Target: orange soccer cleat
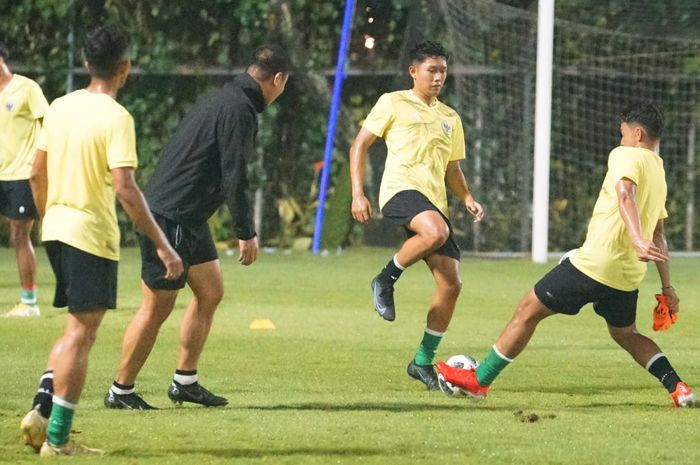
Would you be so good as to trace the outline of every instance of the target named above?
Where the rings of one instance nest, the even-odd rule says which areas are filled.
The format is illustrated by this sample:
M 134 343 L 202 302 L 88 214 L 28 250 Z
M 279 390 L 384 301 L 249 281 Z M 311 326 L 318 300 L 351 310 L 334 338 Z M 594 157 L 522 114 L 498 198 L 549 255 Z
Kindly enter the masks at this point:
M 465 369 L 450 366 L 443 362 L 437 362 L 435 366 L 438 372 L 438 378 L 460 388 L 467 396 L 477 400 L 481 400 L 486 399 L 490 386 L 481 386 L 478 382 L 474 368 Z

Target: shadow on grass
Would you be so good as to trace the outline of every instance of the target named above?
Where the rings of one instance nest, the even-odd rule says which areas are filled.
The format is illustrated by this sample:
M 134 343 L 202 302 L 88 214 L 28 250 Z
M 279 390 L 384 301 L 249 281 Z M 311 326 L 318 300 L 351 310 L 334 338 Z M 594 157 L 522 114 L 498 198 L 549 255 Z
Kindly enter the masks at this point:
M 384 402 L 372 403 L 366 402 L 346 404 L 335 404 L 329 403 L 316 402 L 312 403 L 282 404 L 264 406 L 254 406 L 240 407 L 240 409 L 249 410 L 274 411 L 283 411 L 287 410 L 302 411 L 329 411 L 333 412 L 356 411 L 383 411 L 399 413 L 404 412 L 431 411 L 454 411 L 457 404 L 445 405 L 435 405 L 394 402 Z M 465 404 L 474 406 L 477 404 L 470 402 Z
M 349 457 L 365 457 L 385 455 L 395 455 L 396 451 L 392 450 L 361 448 L 325 448 L 321 447 L 315 448 L 306 447 L 270 449 L 221 448 L 219 449 L 188 447 L 169 448 L 160 452 L 149 449 L 141 450 L 132 448 L 115 450 L 108 453 L 107 457 L 135 457 L 142 458 L 170 456 L 203 455 L 224 458 L 253 458 L 276 457 L 305 456 L 328 457 L 332 456 Z

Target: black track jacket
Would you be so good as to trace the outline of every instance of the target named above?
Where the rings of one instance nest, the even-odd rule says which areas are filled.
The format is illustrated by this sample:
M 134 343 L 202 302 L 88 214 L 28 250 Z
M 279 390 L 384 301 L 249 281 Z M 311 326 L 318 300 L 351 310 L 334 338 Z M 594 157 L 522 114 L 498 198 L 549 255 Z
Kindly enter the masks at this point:
M 264 110 L 265 104 L 261 89 L 255 80 L 247 74 L 242 74 L 216 91 L 199 99 L 187 113 L 167 146 L 162 153 L 154 173 L 144 192 L 151 211 L 186 226 L 194 227 L 206 222 L 225 201 L 233 219 L 235 233 L 239 239 L 246 240 L 256 236 L 249 202 L 246 159 L 253 155 L 255 137 L 257 132 L 257 114 Z

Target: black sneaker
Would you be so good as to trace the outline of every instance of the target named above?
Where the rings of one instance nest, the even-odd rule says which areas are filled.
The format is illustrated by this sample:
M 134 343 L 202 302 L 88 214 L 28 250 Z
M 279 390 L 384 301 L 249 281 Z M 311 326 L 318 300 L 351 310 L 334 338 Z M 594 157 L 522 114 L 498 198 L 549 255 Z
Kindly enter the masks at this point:
M 228 399 L 215 395 L 206 389 L 197 382 L 187 385 L 183 385 L 173 380 L 168 390 L 168 397 L 175 403 L 189 402 L 199 404 L 207 407 L 224 406 L 228 404 Z
M 440 389 L 439 385 L 438 378 L 432 365 L 417 365 L 413 359 L 407 366 L 407 374 L 411 377 L 422 382 L 427 388 L 427 389 L 431 391 Z
M 376 277 L 371 281 L 371 287 L 373 292 L 374 306 L 378 314 L 387 321 L 395 321 L 395 311 L 393 294 L 394 292 L 394 288 L 393 283 L 388 283 L 381 281 Z
M 109 408 L 117 409 L 140 410 L 157 410 L 157 408 L 150 405 L 145 401 L 135 392 L 129 394 L 121 395 L 115 394 L 110 388 L 104 398 L 104 405 Z

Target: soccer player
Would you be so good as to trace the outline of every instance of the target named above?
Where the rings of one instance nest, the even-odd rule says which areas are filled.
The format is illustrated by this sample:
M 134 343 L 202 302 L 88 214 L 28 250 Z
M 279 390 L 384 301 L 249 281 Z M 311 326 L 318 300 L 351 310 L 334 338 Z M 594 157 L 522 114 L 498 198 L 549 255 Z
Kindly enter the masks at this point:
M 134 179 L 137 158 L 135 144 L 134 122 L 130 114 L 115 100 L 129 73 L 128 36 L 120 26 L 108 25 L 96 29 L 87 36 L 84 47 L 85 66 L 92 77 L 87 87 L 55 100 L 47 111 L 31 176 L 32 188 L 37 209 L 43 218 L 42 237 L 56 280 L 54 307 L 68 307 L 69 313 L 64 333 L 54 344 L 49 355 L 48 368 L 42 377 L 31 411 L 22 420 L 21 427 L 25 442 L 40 450 L 40 456 L 95 454 L 101 452 L 69 442 L 72 420 L 85 380 L 89 353 L 106 310 L 116 308 L 117 271 L 120 238 L 115 209 L 115 193 L 127 214 L 147 237 L 156 244 L 157 255 L 163 263 L 163 279 L 179 278 L 183 271 L 182 261 L 155 222 Z
M 288 78 L 290 64 L 287 54 L 279 46 L 265 45 L 256 49 L 245 72 L 218 90 L 200 99 L 185 116 L 162 155 L 146 190 L 146 194 L 151 210 L 172 244 L 184 259 L 185 273 L 176 281 L 162 280 L 162 264 L 157 260 L 152 240 L 141 237 L 142 269 L 142 304 L 125 331 L 121 358 L 116 376 L 104 399 L 105 407 L 138 410 L 154 409 L 135 392 L 135 380 L 153 348 L 160 327 L 171 313 L 179 290 L 188 284 L 194 295 L 181 321 L 179 357 L 173 379 L 167 391 L 169 398 L 175 403 L 190 402 L 207 406 L 225 406 L 228 400 L 209 391 L 200 384 L 197 371 L 199 359 L 211 327 L 215 311 L 223 295 L 223 281 L 217 252 L 206 220 L 226 202 L 232 216 L 239 247 L 239 262 L 247 267 L 256 260 L 259 248 L 247 191 L 246 160 L 254 156 L 254 143 L 257 130 L 257 116 L 283 92 Z
M 609 155 L 607 172 L 590 221 L 584 244 L 541 279 L 520 302 L 511 321 L 505 328 L 487 356 L 475 370 L 456 369 L 438 361 L 437 368 L 447 381 L 460 387 L 476 398 L 485 398 L 491 384 L 498 375 L 526 346 L 540 321 L 555 314 L 576 315 L 584 304 L 593 303 L 594 311 L 606 320 L 610 335 L 638 363 L 659 380 L 670 394 L 676 407 L 694 406 L 696 399 L 694 393 L 680 378 L 656 343 L 638 332 L 635 324 L 638 287 L 645 275 L 648 261 L 655 262 L 661 283 L 661 293 L 666 297 L 671 315 L 679 312 L 679 299 L 671 282 L 667 244 L 664 232 L 665 207 L 667 188 L 662 158 L 658 155 L 663 122 L 659 110 L 649 102 L 634 102 L 624 109 L 620 116 L 621 143 Z
M 350 150 L 351 179 L 353 196 L 352 215 L 360 223 L 366 224 L 372 216 L 372 208 L 363 191 L 363 180 L 367 151 L 379 136 L 385 139 L 388 151 L 379 197 L 382 214 L 405 228 L 408 238 L 371 283 L 375 309 L 387 321 L 395 320 L 394 286 L 404 269 L 423 259 L 432 273 L 436 283 L 436 289 L 427 316 L 427 325 L 416 354 L 407 367 L 408 374 L 426 385 L 429 390 L 439 389 L 433 366 L 435 352 L 450 322 L 461 288 L 459 269 L 460 252 L 449 221 L 446 185 L 459 199 L 477 222 L 483 218 L 483 207 L 472 197 L 459 162 L 465 158 L 465 141 L 460 117 L 454 110 L 437 99 L 447 76 L 447 52 L 440 44 L 429 41 L 417 44 L 411 51 L 408 71 L 413 81 L 412 89 L 383 94 L 365 120 Z
M 6 46 L 0 42 L 0 214 L 10 219 L 10 242 L 15 250 L 21 285 L 20 303 L 4 315 L 8 317 L 24 317 L 39 316 L 40 312 L 37 304 L 36 285 L 36 259 L 30 236 L 36 213 L 29 181 L 31 168 L 36 148 L 36 139 L 48 104 L 38 84 L 30 79 L 11 72 L 7 64 L 10 55 Z

